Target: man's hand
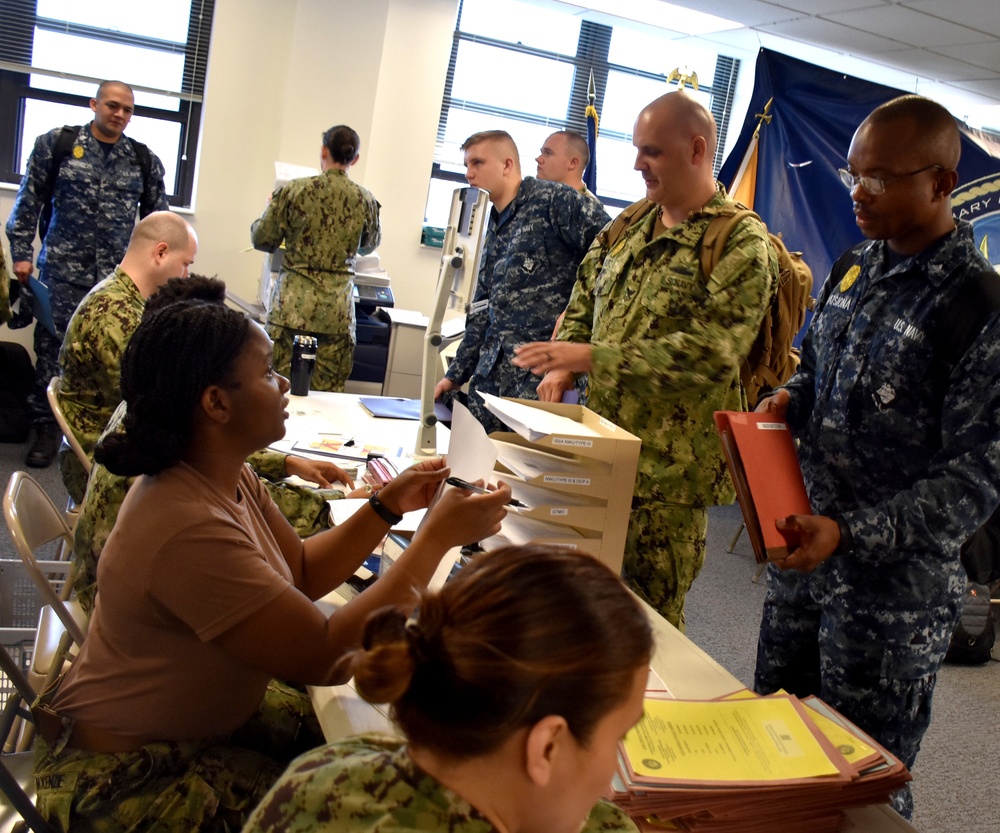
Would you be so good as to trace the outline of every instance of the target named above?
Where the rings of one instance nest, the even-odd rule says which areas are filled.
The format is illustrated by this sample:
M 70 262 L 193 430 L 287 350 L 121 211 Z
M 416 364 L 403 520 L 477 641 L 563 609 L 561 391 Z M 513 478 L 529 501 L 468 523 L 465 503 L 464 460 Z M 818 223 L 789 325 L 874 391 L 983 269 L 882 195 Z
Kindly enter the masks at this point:
M 785 519 L 776 521 L 776 526 L 779 531 L 797 531 L 801 544 L 786 558 L 773 562 L 778 569 L 783 570 L 792 569 L 802 573 L 810 573 L 837 550 L 841 540 L 840 529 L 837 521 L 830 517 L 809 515 L 792 515 Z
M 436 384 L 434 391 L 434 399 L 438 400 L 444 393 L 458 389 L 460 386 L 446 377 L 444 377 Z
M 30 261 L 17 261 L 12 264 L 12 271 L 21 285 L 27 284 L 30 277 L 33 271 L 33 263 Z
M 354 482 L 345 471 L 331 462 L 321 461 L 290 455 L 285 458 L 285 467 L 286 473 L 316 484 L 321 488 L 329 488 L 335 483 L 341 483 L 350 489 L 354 489 Z
M 590 345 L 586 343 L 579 343 L 546 341 L 528 343 L 515 347 L 515 356 L 511 362 L 516 366 L 529 369 L 533 374 L 541 376 L 551 371 L 568 371 L 576 373 L 589 372 L 592 366 Z
M 537 388 L 537 395 L 539 400 L 545 402 L 561 402 L 564 393 L 575 386 L 575 375 L 569 371 L 551 371 L 543 377 Z
M 787 389 L 782 388 L 778 390 L 773 394 L 760 401 L 755 408 L 755 412 L 762 413 L 768 413 L 782 419 L 785 418 L 790 400 L 790 394 Z

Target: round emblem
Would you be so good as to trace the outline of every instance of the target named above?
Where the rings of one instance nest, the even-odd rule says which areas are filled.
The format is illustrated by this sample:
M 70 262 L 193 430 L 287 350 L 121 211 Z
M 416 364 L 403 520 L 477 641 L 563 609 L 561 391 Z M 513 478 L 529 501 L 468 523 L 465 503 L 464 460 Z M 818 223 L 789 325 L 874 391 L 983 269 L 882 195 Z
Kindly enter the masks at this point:
M 72 153 L 73 157 L 77 159 L 81 159 L 84 154 L 84 148 L 78 144 L 73 147 Z
M 860 274 L 860 266 L 854 264 L 847 272 L 841 280 L 839 286 L 839 291 L 842 293 L 848 291 L 856 281 Z

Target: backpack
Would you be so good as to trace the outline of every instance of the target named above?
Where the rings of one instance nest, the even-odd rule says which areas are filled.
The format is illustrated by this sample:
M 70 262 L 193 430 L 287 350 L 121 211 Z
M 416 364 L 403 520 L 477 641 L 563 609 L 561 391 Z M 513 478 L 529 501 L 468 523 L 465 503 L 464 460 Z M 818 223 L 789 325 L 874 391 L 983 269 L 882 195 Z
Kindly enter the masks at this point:
M 946 662 L 961 664 L 981 664 L 989 661 L 992 657 L 992 649 L 996 640 L 996 617 L 991 604 L 989 587 L 970 581 L 967 586 L 962 612 L 951 639 L 945 658 Z
M 768 231 L 768 237 L 778 256 L 779 283 L 748 356 L 741 364 L 740 377 L 752 410 L 763 393 L 787 381 L 799 365 L 798 351 L 792 341 L 804 324 L 807 310 L 813 310 L 815 302 L 811 295 L 813 280 L 812 272 L 799 253 L 789 251 L 780 237 Z M 766 226 L 756 213 L 737 202 L 731 200 L 719 214 L 710 221 L 700 244 L 700 256 L 702 275 L 709 276 L 719 262 L 734 228 L 746 217 L 753 216 Z M 656 204 L 652 200 L 642 199 L 624 209 L 597 238 L 608 250 Z
M 768 231 L 768 237 L 778 257 L 779 282 L 749 353 L 741 364 L 740 374 L 751 410 L 764 394 L 784 383 L 792 376 L 799 364 L 799 352 L 792 342 L 805 323 L 807 311 L 814 309 L 815 301 L 812 296 L 813 274 L 799 252 L 790 252 L 781 237 Z M 752 216 L 763 222 L 756 213 L 737 202 L 730 202 L 723 211 L 710 222 L 701 242 L 701 266 L 703 275 L 710 275 L 722 257 L 732 231 L 744 218 Z
M 39 212 L 38 225 L 39 238 L 44 240 L 50 224 L 52 215 L 52 200 L 59 172 L 64 161 L 71 153 L 81 126 L 66 126 L 62 127 L 53 148 L 52 157 L 46 181 L 47 196 Z M 152 169 L 152 157 L 148 146 L 130 137 L 125 137 L 130 142 L 139 162 L 143 181 L 143 192 L 147 191 Z
M 33 384 L 35 375 L 30 357 L 26 349 L 20 344 L 12 342 L 0 342 L 0 442 L 22 443 L 28 439 L 31 424 L 27 400 Z

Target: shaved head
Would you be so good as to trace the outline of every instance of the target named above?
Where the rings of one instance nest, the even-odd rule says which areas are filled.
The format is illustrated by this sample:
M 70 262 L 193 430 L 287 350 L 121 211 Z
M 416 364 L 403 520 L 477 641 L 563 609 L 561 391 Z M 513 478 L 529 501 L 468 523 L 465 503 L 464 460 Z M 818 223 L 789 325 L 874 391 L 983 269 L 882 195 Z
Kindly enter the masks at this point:
M 640 119 L 645 115 L 661 130 L 674 132 L 686 140 L 699 135 L 706 141 L 707 156 L 714 158 L 717 147 L 717 127 L 714 117 L 702 104 L 684 91 L 676 91 L 661 96 L 646 106 L 640 114 Z
M 887 102 L 874 110 L 859 127 L 859 131 L 874 127 L 892 132 L 899 146 L 927 161 L 923 164 L 937 164 L 951 171 L 957 167 L 961 153 L 961 139 L 956 120 L 943 106 L 932 100 L 916 95 L 905 95 Z
M 187 243 L 190 236 L 193 232 L 188 222 L 178 215 L 168 211 L 157 211 L 148 215 L 137 224 L 132 234 L 129 246 L 152 246 L 159 242 L 166 242 L 170 248 L 183 248 Z

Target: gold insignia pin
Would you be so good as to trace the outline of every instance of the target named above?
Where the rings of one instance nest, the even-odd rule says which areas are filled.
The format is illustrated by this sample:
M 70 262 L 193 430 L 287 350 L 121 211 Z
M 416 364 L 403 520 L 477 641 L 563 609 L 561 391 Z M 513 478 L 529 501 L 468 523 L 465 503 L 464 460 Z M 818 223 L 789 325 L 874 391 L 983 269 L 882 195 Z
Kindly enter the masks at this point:
M 81 159 L 84 154 L 84 148 L 80 145 L 74 145 L 72 152 L 73 157 L 77 159 Z
M 843 293 L 849 290 L 856 281 L 860 274 L 860 266 L 854 265 L 849 269 L 840 282 L 839 287 L 839 291 Z

